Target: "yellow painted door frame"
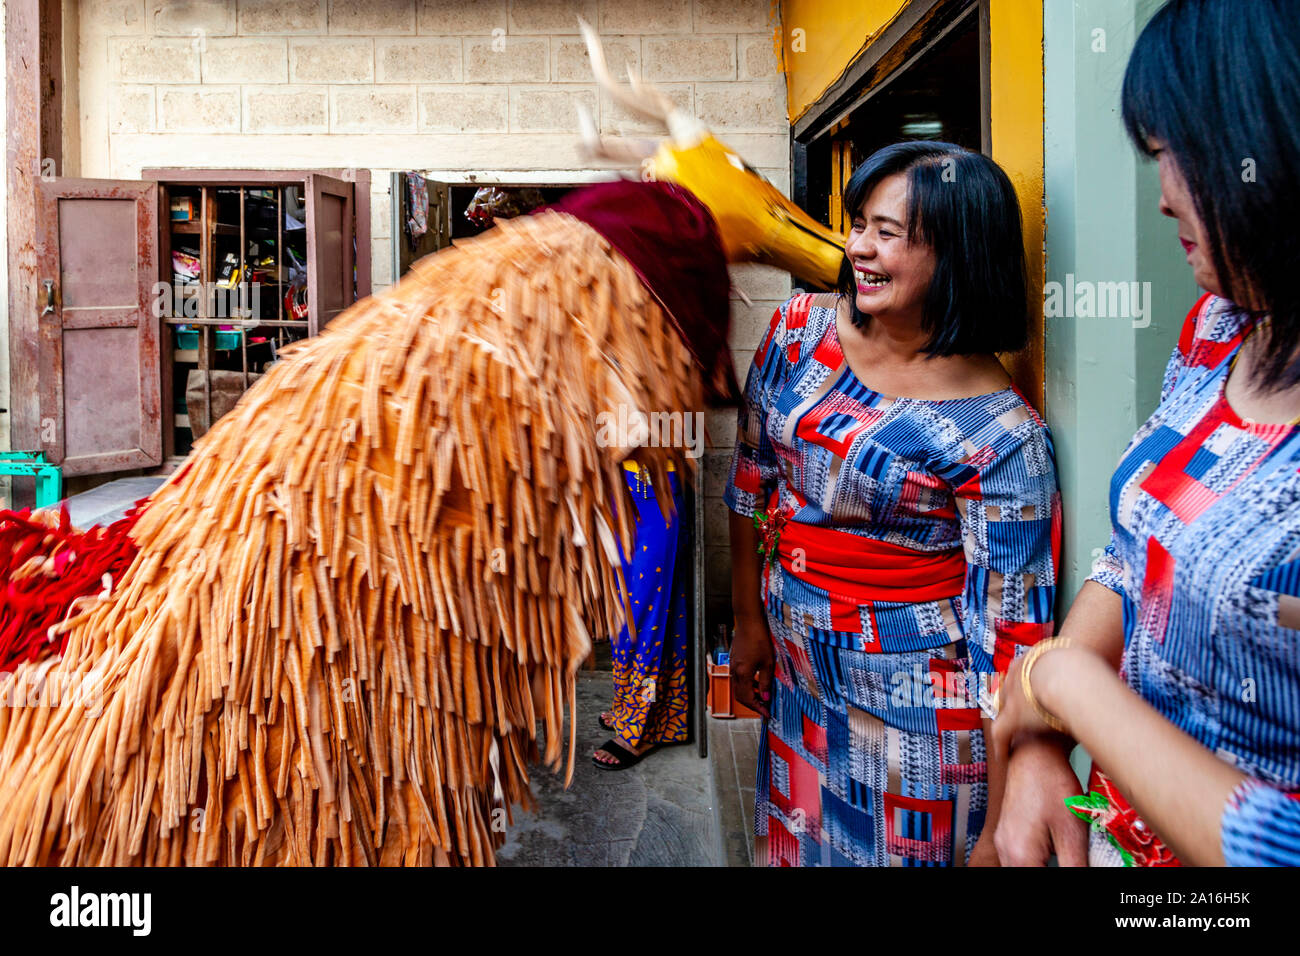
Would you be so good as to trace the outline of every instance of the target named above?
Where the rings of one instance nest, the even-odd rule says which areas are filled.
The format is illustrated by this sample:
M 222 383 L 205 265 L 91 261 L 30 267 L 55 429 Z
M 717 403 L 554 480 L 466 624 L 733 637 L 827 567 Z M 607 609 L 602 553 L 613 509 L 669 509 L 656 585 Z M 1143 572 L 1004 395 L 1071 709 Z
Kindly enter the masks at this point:
M 987 70 L 987 143 L 993 159 L 1008 173 L 1019 198 L 1024 229 L 1031 310 L 1031 326 L 1028 348 L 1004 359 L 1017 385 L 1040 411 L 1044 408 L 1044 328 L 1042 310 L 1044 274 L 1044 187 L 1043 0 L 976 0 L 987 46 L 982 48 L 981 71 Z M 860 0 L 783 0 L 781 25 L 783 64 L 786 72 L 790 119 L 796 133 L 808 135 L 812 118 L 821 111 L 814 124 L 819 127 L 843 112 L 843 103 L 831 105 L 829 92 L 840 86 L 863 56 L 876 51 L 875 63 L 864 79 L 874 88 L 883 83 L 916 52 L 915 35 L 944 5 L 886 0 L 863 4 Z M 840 215 L 838 200 L 851 169 L 846 168 L 847 149 L 832 147 L 829 224 L 836 226 Z M 891 43 L 889 50 L 873 51 L 876 43 Z
M 1040 411 L 1044 411 L 1045 333 L 1043 310 L 1045 212 L 1044 201 L 1044 119 L 1043 0 L 989 0 L 989 74 L 992 157 L 1006 171 L 1016 190 L 1020 202 L 1026 248 L 1031 323 L 1029 346 L 1006 363 L 1018 386 Z

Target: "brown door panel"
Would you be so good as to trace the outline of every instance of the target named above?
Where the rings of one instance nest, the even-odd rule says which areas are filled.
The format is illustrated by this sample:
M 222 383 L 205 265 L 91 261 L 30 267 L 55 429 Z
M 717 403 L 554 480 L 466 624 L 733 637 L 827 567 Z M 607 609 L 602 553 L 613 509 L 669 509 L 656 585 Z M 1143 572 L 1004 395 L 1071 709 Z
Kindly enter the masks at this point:
M 355 299 L 354 268 L 353 184 L 321 174 L 309 174 L 306 181 L 309 335 L 316 335 L 336 315 L 348 307 Z
M 41 445 L 50 461 L 61 465 L 66 475 L 90 474 L 160 465 L 161 447 L 159 319 L 152 305 L 159 272 L 157 260 L 158 213 L 157 184 L 151 181 L 56 179 L 39 183 L 37 245 L 40 344 L 39 391 Z

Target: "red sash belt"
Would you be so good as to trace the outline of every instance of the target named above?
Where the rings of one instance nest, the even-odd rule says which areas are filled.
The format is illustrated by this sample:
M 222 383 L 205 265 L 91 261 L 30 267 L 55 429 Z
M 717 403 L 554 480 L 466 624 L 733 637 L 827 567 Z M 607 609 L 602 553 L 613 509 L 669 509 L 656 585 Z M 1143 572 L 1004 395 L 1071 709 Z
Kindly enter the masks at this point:
M 813 586 L 860 603 L 879 601 L 915 603 L 948 599 L 960 594 L 965 586 L 966 560 L 961 547 L 939 552 L 923 552 L 847 532 L 787 520 L 782 527 L 776 545 L 781 565 L 795 577 Z

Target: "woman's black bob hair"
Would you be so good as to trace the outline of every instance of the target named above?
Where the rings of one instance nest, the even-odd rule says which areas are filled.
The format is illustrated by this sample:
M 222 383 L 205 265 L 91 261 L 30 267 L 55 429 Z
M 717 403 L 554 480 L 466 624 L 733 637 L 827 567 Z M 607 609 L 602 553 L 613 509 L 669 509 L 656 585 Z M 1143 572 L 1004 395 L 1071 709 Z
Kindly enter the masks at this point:
M 1013 185 L 1000 167 L 985 156 L 950 143 L 934 141 L 903 141 L 878 150 L 855 170 L 843 192 L 844 209 L 850 220 L 860 217 L 865 202 L 882 179 L 901 172 L 908 176 L 908 241 L 922 241 L 934 250 L 935 270 L 923 308 L 923 329 L 930 337 L 921 351 L 938 356 L 961 355 L 1015 351 L 1027 344 L 1029 314 L 1025 257 L 1019 206 Z M 870 320 L 856 306 L 856 284 L 847 253 L 839 271 L 838 291 L 848 298 L 853 323 L 862 328 Z
M 1254 316 L 1270 315 L 1266 359 L 1259 367 L 1258 382 L 1269 388 L 1285 387 L 1300 381 L 1300 361 L 1292 358 L 1300 337 L 1300 123 L 1300 4 L 1294 0 L 1172 0 L 1156 12 L 1136 41 L 1122 84 L 1122 115 L 1127 132 L 1138 149 L 1152 156 L 1154 139 L 1168 153 L 1185 181 L 1208 238 L 1210 253 L 1223 296 Z

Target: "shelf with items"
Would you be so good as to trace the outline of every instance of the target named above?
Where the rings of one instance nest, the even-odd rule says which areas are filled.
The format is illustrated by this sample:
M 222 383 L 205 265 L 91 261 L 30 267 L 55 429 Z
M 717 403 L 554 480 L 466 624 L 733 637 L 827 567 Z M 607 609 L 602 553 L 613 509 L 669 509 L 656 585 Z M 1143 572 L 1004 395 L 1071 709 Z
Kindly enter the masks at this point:
M 170 461 L 179 461 L 208 423 L 220 418 L 227 400 L 231 403 L 273 362 L 283 346 L 315 334 L 353 301 L 370 293 L 370 175 L 366 169 L 208 169 L 156 167 L 142 170 L 143 177 L 157 184 L 161 209 L 158 258 L 169 299 L 157 313 L 161 321 L 163 455 Z M 191 378 L 204 386 L 187 395 Z
M 174 234 L 185 235 L 199 235 L 204 229 L 200 222 L 175 222 L 171 227 Z M 216 223 L 211 226 L 211 230 L 216 234 L 223 235 L 238 236 L 240 229 L 238 225 L 222 223 Z
M 161 315 L 170 339 L 171 374 L 175 451 L 184 455 L 196 437 L 223 413 L 228 391 L 245 389 L 275 361 L 279 348 L 309 333 L 306 311 L 306 243 L 303 187 L 288 185 L 257 187 L 199 184 L 164 184 L 171 218 L 163 230 L 171 271 L 170 300 Z M 214 375 L 222 393 L 215 407 L 213 403 Z M 203 408 L 189 407 L 198 394 Z M 239 373 L 233 385 L 225 373 Z

